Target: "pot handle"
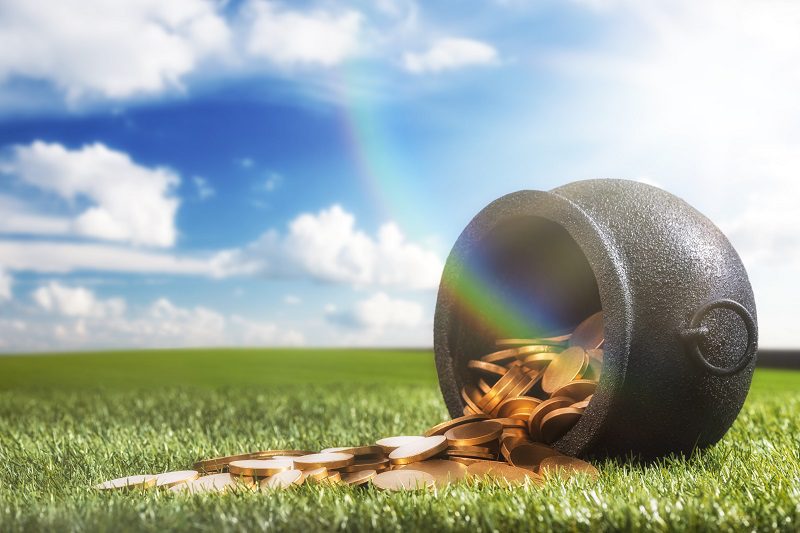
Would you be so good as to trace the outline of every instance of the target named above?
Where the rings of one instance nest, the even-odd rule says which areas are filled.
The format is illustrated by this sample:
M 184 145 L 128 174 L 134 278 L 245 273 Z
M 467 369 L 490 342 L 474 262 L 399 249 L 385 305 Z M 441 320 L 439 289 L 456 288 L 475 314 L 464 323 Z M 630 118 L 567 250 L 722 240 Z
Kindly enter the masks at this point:
M 687 351 L 710 373 L 719 376 L 728 376 L 740 372 L 752 361 L 757 349 L 757 331 L 755 321 L 752 315 L 742 304 L 730 299 L 719 299 L 704 304 L 698 309 L 691 318 L 688 327 L 681 332 Z M 708 327 L 700 327 L 702 320 L 708 312 L 716 308 L 727 309 L 737 313 L 746 326 L 748 337 L 747 345 L 743 354 L 733 366 L 727 367 L 721 367 L 714 365 L 707 360 L 700 349 L 698 341 L 709 333 Z

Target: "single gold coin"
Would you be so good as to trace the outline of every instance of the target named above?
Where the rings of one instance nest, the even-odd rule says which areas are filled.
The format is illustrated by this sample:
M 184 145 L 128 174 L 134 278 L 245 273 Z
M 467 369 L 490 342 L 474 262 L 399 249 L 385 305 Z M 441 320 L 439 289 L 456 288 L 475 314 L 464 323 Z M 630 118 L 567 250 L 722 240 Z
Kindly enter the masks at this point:
M 550 352 L 543 353 L 537 353 L 531 354 L 519 360 L 523 366 L 530 370 L 544 370 L 558 355 L 558 353 Z
M 540 403 L 537 407 L 531 414 L 528 421 L 528 430 L 532 440 L 536 441 L 541 439 L 540 428 L 542 418 L 551 411 L 557 409 L 571 406 L 575 401 L 568 397 L 553 397 Z
M 488 446 L 449 446 L 447 451 L 452 452 L 463 452 L 474 453 L 489 454 L 493 454 L 497 452 L 497 448 Z
M 375 443 L 382 449 L 385 454 L 388 454 L 395 449 L 407 444 L 426 438 L 422 436 L 395 436 L 393 437 L 388 437 L 380 439 Z
M 488 415 L 481 413 L 478 414 L 464 416 L 443 422 L 434 426 L 427 430 L 423 435 L 427 437 L 437 435 L 443 435 L 448 429 L 471 422 L 488 419 Z
M 262 477 L 271 476 L 283 471 L 293 469 L 293 462 L 290 460 L 266 459 L 253 459 L 249 460 L 240 460 L 231 462 L 228 467 L 230 473 L 236 475 L 252 477 Z
M 329 475 L 322 479 L 318 482 L 325 484 L 338 485 L 342 484 L 342 475 L 339 471 L 333 470 L 334 471 L 329 471 Z
M 603 345 L 604 339 L 604 319 L 602 311 L 592 315 L 579 324 L 573 332 L 569 342 L 570 347 L 579 346 L 586 350 L 597 349 Z
M 573 457 L 560 455 L 546 458 L 542 460 L 539 467 L 539 471 L 545 475 L 550 475 L 554 474 L 562 476 L 568 477 L 574 474 L 585 474 L 595 479 L 599 476 L 599 472 L 594 466 L 587 462 Z
M 505 399 L 497 408 L 497 418 L 501 419 L 506 418 L 516 418 L 526 422 L 530 414 L 541 402 L 539 399 L 528 396 L 518 396 Z
M 577 402 L 582 400 L 594 393 L 597 385 L 595 381 L 581 379 L 572 381 L 564 385 L 553 392 L 553 396 L 561 396 L 571 398 Z
M 467 466 L 467 476 L 481 478 L 513 486 L 529 483 L 538 484 L 542 484 L 542 478 L 534 472 L 501 462 L 493 461 L 480 461 Z
M 465 457 L 477 459 L 488 460 L 494 460 L 497 458 L 497 454 L 493 453 L 481 453 L 477 452 L 465 451 L 454 449 L 448 449 L 442 454 L 450 459 L 454 459 L 457 457 Z
M 513 447 L 509 454 L 509 461 L 512 465 L 537 472 L 540 464 L 543 458 L 561 455 L 558 451 L 551 447 L 540 443 L 524 443 Z
M 373 485 L 380 490 L 394 491 L 413 490 L 424 490 L 429 489 L 435 486 L 435 478 L 429 473 L 409 468 L 383 472 L 375 476 L 372 480 Z
M 286 489 L 293 486 L 301 485 L 305 479 L 301 470 L 295 470 L 294 469 L 280 472 L 268 478 L 264 479 L 260 482 L 260 487 L 264 489 Z
M 500 423 L 503 426 L 504 430 L 516 428 L 527 429 L 527 419 L 524 421 L 518 418 L 494 418 L 489 420 Z
M 566 407 L 552 410 L 542 418 L 540 426 L 540 434 L 544 442 L 549 443 L 554 442 L 560 438 L 575 425 L 582 415 L 583 410 L 570 407 Z
M 252 490 L 252 484 L 248 478 L 240 478 L 227 473 L 221 473 L 204 476 L 190 482 L 177 485 L 167 489 L 171 492 L 187 492 L 191 493 L 214 492 L 224 492 L 236 490 Z
M 499 365 L 479 360 L 470 360 L 467 365 L 469 368 L 483 372 L 491 376 L 498 377 L 502 377 L 508 370 L 506 367 Z
M 599 381 L 600 375 L 602 371 L 602 363 L 596 359 L 589 356 L 587 367 L 581 375 L 581 379 L 591 380 L 596 382 Z
M 477 445 L 484 444 L 499 439 L 503 430 L 502 424 L 496 422 L 486 421 L 478 421 L 458 426 L 447 431 L 445 435 L 449 445 L 461 446 L 468 445 Z
M 94 489 L 101 490 L 117 490 L 124 489 L 147 488 L 155 486 L 157 481 L 157 475 L 134 475 L 132 476 L 124 477 L 111 480 L 95 485 Z
M 460 463 L 467 466 L 474 463 L 483 461 L 488 459 L 480 458 L 465 457 L 457 456 L 449 456 L 448 459 L 449 460 Z
M 377 474 L 376 470 L 359 470 L 361 471 L 345 473 L 341 477 L 342 482 L 352 486 L 356 486 L 363 485 L 374 479 Z
M 397 448 L 390 453 L 389 458 L 392 464 L 407 464 L 425 460 L 438 454 L 448 448 L 448 439 L 443 435 L 437 435 L 435 436 L 425 437 L 421 440 Z
M 467 470 L 466 465 L 454 460 L 438 459 L 432 459 L 426 461 L 405 465 L 399 465 L 397 469 L 412 469 L 428 473 L 433 476 L 438 487 L 442 487 L 462 479 L 466 476 Z
M 390 462 L 387 456 L 380 456 L 382 457 L 366 458 L 359 458 L 352 464 L 338 469 L 344 472 L 354 472 L 362 470 L 375 470 L 379 472 L 384 470 L 390 466 Z
M 328 470 L 344 467 L 355 463 L 355 455 L 347 453 L 336 452 L 334 453 L 319 453 L 302 456 L 295 458 L 294 463 L 295 468 L 303 470 L 308 470 L 323 467 L 330 469 Z
M 156 487 L 163 488 L 169 488 L 176 485 L 193 481 L 199 477 L 199 472 L 195 470 L 187 470 L 183 471 L 177 471 L 164 473 L 156 475 Z
M 377 445 L 363 445 L 365 446 L 343 447 L 339 447 L 327 448 L 320 451 L 320 453 L 348 453 L 353 455 L 357 458 L 363 456 L 377 456 L 385 454 L 383 448 Z
M 542 377 L 541 384 L 542 389 L 546 394 L 551 394 L 564 385 L 576 379 L 581 373 L 587 363 L 588 356 L 583 348 L 575 346 L 568 349 L 562 352 L 547 366 Z
M 583 409 L 587 408 L 593 396 L 594 395 L 589 395 L 583 400 L 579 402 L 573 403 L 570 407 L 578 409 Z
M 304 481 L 308 479 L 317 481 L 328 477 L 329 473 L 326 467 L 320 467 L 314 469 L 302 471 Z

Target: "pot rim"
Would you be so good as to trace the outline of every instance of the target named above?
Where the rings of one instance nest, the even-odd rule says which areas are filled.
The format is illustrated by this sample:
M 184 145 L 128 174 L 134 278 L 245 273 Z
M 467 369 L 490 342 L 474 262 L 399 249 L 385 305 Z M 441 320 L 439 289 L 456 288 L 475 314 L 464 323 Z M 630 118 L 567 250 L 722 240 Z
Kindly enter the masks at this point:
M 468 224 L 457 239 L 446 262 L 437 298 L 434 322 L 434 347 L 440 387 L 452 417 L 460 416 L 464 407 L 458 388 L 451 339 L 458 333 L 453 328 L 451 308 L 455 306 L 445 286 L 450 279 L 457 279 L 461 274 L 463 262 L 459 260 L 499 224 L 513 218 L 530 216 L 544 218 L 564 228 L 585 256 L 594 275 L 604 316 L 604 362 L 597 389 L 591 401 L 575 426 L 552 445 L 563 452 L 572 455 L 585 455 L 600 435 L 608 414 L 613 408 L 625 379 L 630 348 L 633 320 L 632 297 L 621 257 L 615 245 L 593 218 L 577 204 L 557 191 L 520 190 L 500 197 L 483 208 Z

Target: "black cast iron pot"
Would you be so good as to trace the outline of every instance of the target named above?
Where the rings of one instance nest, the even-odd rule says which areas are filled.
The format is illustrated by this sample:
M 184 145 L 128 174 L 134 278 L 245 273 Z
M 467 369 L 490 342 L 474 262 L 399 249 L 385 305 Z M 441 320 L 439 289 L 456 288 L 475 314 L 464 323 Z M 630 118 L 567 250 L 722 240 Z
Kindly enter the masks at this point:
M 604 365 L 596 392 L 578 423 L 553 445 L 569 455 L 658 457 L 672 452 L 684 453 L 716 443 L 732 425 L 748 393 L 756 358 L 757 326 L 753 293 L 743 264 L 729 241 L 712 222 L 678 197 L 646 184 L 621 180 L 592 180 L 571 183 L 548 192 L 519 191 L 497 199 L 482 210 L 463 231 L 448 257 L 438 295 L 434 327 L 434 345 L 440 386 L 451 416 L 462 416 L 461 386 L 473 382 L 466 363 L 494 350 L 497 337 L 528 337 L 570 330 L 591 314 L 602 309 L 605 321 Z

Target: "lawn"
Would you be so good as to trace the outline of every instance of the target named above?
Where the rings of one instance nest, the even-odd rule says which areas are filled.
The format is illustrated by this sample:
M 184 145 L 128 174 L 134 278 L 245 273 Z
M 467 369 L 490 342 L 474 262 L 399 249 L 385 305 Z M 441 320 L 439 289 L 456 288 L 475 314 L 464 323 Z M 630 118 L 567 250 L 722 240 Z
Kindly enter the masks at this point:
M 542 488 L 509 490 L 494 486 L 462 484 L 431 494 L 384 494 L 374 490 L 306 486 L 285 493 L 177 496 L 158 492 L 99 494 L 90 489 L 94 483 L 121 475 L 183 469 L 199 458 L 263 448 L 314 448 L 369 442 L 386 435 L 417 433 L 447 416 L 438 390 L 431 354 L 423 351 L 201 350 L 15 357 L 0 358 L 0 531 L 35 530 L 327 530 L 341 529 L 405 531 L 455 529 L 474 531 L 544 530 L 798 530 L 800 516 L 800 372 L 758 370 L 747 404 L 732 430 L 717 446 L 688 458 L 670 458 L 651 464 L 604 461 L 599 480 L 554 481 Z

